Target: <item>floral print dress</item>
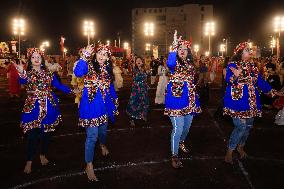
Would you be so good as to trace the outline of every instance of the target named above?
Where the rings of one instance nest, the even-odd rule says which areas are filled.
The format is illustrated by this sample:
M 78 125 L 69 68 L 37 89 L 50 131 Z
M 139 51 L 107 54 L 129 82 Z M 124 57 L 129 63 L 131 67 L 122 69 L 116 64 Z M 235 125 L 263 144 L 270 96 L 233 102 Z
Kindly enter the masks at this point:
M 127 109 L 126 111 L 129 116 L 134 119 L 141 119 L 146 120 L 149 107 L 148 87 L 147 82 L 147 73 L 136 68 L 135 67 L 133 74 L 133 81 L 130 98 L 128 104 Z

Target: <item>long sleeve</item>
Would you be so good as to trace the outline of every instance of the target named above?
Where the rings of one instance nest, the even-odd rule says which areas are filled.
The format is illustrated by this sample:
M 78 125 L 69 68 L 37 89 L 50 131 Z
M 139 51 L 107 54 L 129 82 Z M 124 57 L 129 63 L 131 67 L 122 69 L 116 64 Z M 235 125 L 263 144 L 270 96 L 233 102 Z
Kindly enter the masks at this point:
M 60 90 L 64 93 L 69 94 L 67 93 L 71 93 L 71 91 L 70 87 L 64 85 L 59 82 L 55 75 L 53 75 L 53 79 L 51 85 Z
M 231 67 L 236 68 L 236 64 L 232 63 L 228 65 L 227 68 L 226 73 L 226 77 L 225 79 L 228 84 L 236 84 L 238 79 L 237 78 L 233 73 L 231 69 L 229 68 Z
M 27 79 L 25 78 L 23 78 L 19 77 L 19 83 L 23 85 L 27 83 Z
M 82 59 L 80 59 L 77 64 L 74 70 L 74 73 L 76 77 L 81 77 L 87 74 L 88 72 L 88 66 L 87 62 Z
M 174 69 L 176 65 L 176 61 L 177 57 L 176 59 L 177 53 L 175 52 L 170 52 L 168 57 L 167 64 L 167 65 L 171 72 L 174 72 Z
M 19 83 L 23 85 L 27 83 L 28 82 L 27 78 L 27 74 L 25 70 L 24 69 L 23 73 L 18 73 L 19 77 Z
M 261 90 L 262 92 L 267 94 L 268 93 L 272 92 L 272 88 L 267 81 L 264 80 L 260 74 L 258 74 L 257 85 Z

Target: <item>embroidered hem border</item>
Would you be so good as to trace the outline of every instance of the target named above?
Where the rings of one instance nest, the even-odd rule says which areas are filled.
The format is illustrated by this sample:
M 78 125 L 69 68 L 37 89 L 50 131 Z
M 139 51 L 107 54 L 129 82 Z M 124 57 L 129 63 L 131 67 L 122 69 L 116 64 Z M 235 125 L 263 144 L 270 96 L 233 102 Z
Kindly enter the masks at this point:
M 106 114 L 97 118 L 89 119 L 85 119 L 79 118 L 79 123 L 77 124 L 81 127 L 97 127 L 107 122 L 108 122 L 108 117 Z M 119 116 L 119 112 L 120 111 L 117 110 L 113 111 L 113 115 L 117 116 L 118 114 Z
M 118 114 L 119 116 L 119 112 L 120 111 L 117 110 L 113 111 L 113 115 L 117 116 Z
M 254 110 L 240 111 L 236 111 L 228 108 L 224 108 L 223 111 L 223 115 L 228 115 L 235 118 L 240 118 L 242 119 L 256 117 L 262 117 L 262 112 L 259 110 Z
M 186 107 L 182 109 L 173 109 L 165 108 L 165 110 L 164 115 L 173 116 L 182 116 L 187 115 L 193 113 L 201 113 L 202 111 L 200 107 L 193 107 L 193 108 L 189 106 Z
M 108 120 L 108 118 L 106 114 L 97 118 L 87 119 L 85 119 L 79 118 L 79 123 L 77 124 L 81 127 L 97 127 L 107 122 Z
M 26 123 L 21 122 L 20 127 L 22 128 L 24 133 L 25 133 L 30 130 L 36 128 L 41 128 L 41 122 L 39 120 L 36 120 Z M 44 130 L 44 132 L 51 132 L 55 131 L 55 127 L 61 122 L 62 122 L 62 116 L 60 115 L 58 115 L 57 119 L 53 122 L 55 123 L 49 124 L 43 124 Z
M 118 98 L 114 99 L 114 104 L 116 108 L 117 109 L 118 109 L 119 103 Z

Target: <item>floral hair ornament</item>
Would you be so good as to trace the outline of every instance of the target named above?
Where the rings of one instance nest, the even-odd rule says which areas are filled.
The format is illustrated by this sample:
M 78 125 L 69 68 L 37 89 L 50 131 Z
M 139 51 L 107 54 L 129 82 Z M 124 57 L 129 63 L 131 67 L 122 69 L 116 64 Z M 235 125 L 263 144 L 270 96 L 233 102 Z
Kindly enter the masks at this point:
M 32 56 L 33 53 L 37 53 L 41 55 L 42 57 L 44 55 L 44 51 L 43 51 L 38 48 L 30 48 L 28 49 L 27 50 L 27 55 L 28 57 Z
M 96 50 L 96 52 L 102 51 L 106 51 L 109 57 L 110 57 L 112 53 L 111 52 L 110 46 L 102 44 L 99 44 L 99 45 Z
M 192 43 L 190 39 L 190 41 L 184 40 L 183 41 L 182 36 L 180 36 L 177 40 L 173 42 L 173 50 L 177 50 L 180 46 L 185 46 L 187 49 L 191 49 L 191 43 Z
M 243 42 L 239 44 L 238 44 L 234 50 L 234 54 L 236 54 L 243 51 L 247 49 L 248 52 L 249 50 L 250 55 L 252 53 L 251 46 L 250 48 L 250 43 L 248 42 Z
M 189 49 L 191 48 L 191 41 L 183 40 L 181 36 L 178 41 L 178 47 L 183 46 L 184 46 Z

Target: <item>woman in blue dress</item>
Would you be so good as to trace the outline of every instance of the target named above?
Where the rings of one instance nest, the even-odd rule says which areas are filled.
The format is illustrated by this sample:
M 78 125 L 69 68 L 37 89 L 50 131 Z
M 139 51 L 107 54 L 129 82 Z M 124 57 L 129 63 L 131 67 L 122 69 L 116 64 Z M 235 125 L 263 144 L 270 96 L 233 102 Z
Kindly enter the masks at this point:
M 169 67 L 171 73 L 169 78 L 169 82 L 167 87 L 165 101 L 165 115 L 169 116 L 173 126 L 171 137 L 172 166 L 175 168 L 181 168 L 182 164 L 178 157 L 178 153 L 179 147 L 183 152 L 187 153 L 189 152 L 188 148 L 185 146 L 184 142 L 188 134 L 193 118 L 195 114 L 201 113 L 200 104 L 196 92 L 196 87 L 194 79 L 195 75 L 195 69 L 190 47 L 190 42 L 177 38 L 177 31 L 175 31 L 173 46 L 173 52 L 170 52 L 167 63 L 168 69 Z
M 27 160 L 24 172 L 28 174 L 31 173 L 32 160 L 37 148 L 38 140 L 39 138 L 41 140 L 41 144 L 40 159 L 42 165 L 47 165 L 49 162 L 46 156 L 48 149 L 49 140 L 50 136 L 49 132 L 55 131 L 56 126 L 61 122 L 61 115 L 59 109 L 59 101 L 55 94 L 52 90 L 52 86 L 56 88 L 67 94 L 72 92 L 70 88 L 61 84 L 57 79 L 55 75 L 46 69 L 44 62 L 45 62 L 41 52 L 37 49 L 34 49 L 29 52 L 30 54 L 27 67 L 27 70 L 24 70 L 22 64 L 14 64 L 18 71 L 20 77 L 19 82 L 26 86 L 27 96 L 23 109 L 22 114 L 21 127 L 23 131 L 27 137 Z
M 272 97 L 276 95 L 277 93 L 262 77 L 259 72 L 257 65 L 251 60 L 251 51 L 248 42 L 243 42 L 236 47 L 234 51 L 235 54 L 232 59 L 232 62 L 228 64 L 226 73 L 226 81 L 227 85 L 224 98 L 224 107 L 223 111 L 224 115 L 228 115 L 232 117 L 234 126 L 234 128 L 229 139 L 227 152 L 225 158 L 225 162 L 229 163 L 233 163 L 232 156 L 234 150 L 237 149 L 240 155 L 240 159 L 246 158 L 247 155 L 244 149 L 245 144 L 249 135 L 250 130 L 253 125 L 254 117 L 261 117 L 261 113 L 260 94 L 262 92 Z
M 118 105 L 118 100 L 113 83 L 113 77 L 112 64 L 110 61 L 111 52 L 108 46 L 104 45 L 99 45 L 96 51 L 91 44 L 82 51 L 82 55 L 74 70 L 75 77 L 84 77 L 84 86 L 79 107 L 79 126 L 86 128 L 85 155 L 86 171 L 89 181 L 96 181 L 98 180 L 94 172 L 93 168 L 94 148 L 98 138 L 99 140 L 103 156 L 107 156 L 109 152 L 106 146 L 106 139 L 108 120 L 113 122 L 115 117 L 118 113 L 117 109 Z

